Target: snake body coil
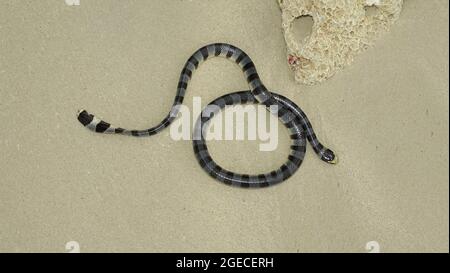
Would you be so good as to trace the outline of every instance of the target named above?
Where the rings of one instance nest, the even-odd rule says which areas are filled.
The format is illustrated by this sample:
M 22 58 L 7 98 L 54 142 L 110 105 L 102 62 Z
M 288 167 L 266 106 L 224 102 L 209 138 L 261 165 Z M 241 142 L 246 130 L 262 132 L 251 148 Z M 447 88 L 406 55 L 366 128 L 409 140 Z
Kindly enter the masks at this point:
M 336 163 L 337 158 L 333 152 L 325 147 L 319 142 L 305 113 L 292 101 L 278 94 L 268 91 L 261 81 L 254 64 L 248 55 L 240 49 L 232 45 L 218 43 L 205 46 L 195 52 L 187 61 L 181 73 L 174 102 L 171 111 L 157 126 L 144 130 L 129 130 L 112 126 L 108 123 L 97 118 L 93 115 L 84 110 L 79 112 L 78 119 L 84 126 L 93 131 L 100 133 L 104 133 L 128 135 L 139 137 L 154 135 L 170 125 L 177 116 L 179 108 L 183 101 L 188 84 L 194 71 L 198 68 L 199 64 L 214 56 L 221 56 L 236 62 L 243 72 L 251 90 L 231 93 L 216 99 L 208 105 L 197 120 L 194 130 L 193 146 L 196 157 L 201 167 L 212 177 L 226 184 L 244 187 L 265 187 L 281 182 L 292 176 L 302 163 L 306 149 L 306 137 L 317 154 L 322 160 L 328 163 Z M 288 129 L 292 140 L 291 151 L 287 161 L 278 169 L 268 173 L 258 175 L 238 174 L 224 169 L 214 162 L 207 149 L 205 138 L 205 129 L 213 116 L 227 105 L 241 104 L 256 103 L 263 104 L 268 110 L 277 115 L 279 119 Z M 271 109 L 278 109 L 272 112 Z

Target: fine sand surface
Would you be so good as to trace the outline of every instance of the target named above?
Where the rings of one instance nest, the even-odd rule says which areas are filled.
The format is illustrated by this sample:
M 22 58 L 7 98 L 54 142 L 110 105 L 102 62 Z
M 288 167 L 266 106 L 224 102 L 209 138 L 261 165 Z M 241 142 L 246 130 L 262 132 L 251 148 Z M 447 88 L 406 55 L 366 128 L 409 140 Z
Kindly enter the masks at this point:
M 0 212 L 0 252 L 64 252 L 67 241 L 78 241 L 82 252 L 236 252 L 366 252 L 366 242 L 377 241 L 382 252 L 447 252 L 449 236 L 448 87 L 448 0 L 406 0 L 400 20 L 367 51 L 356 58 L 354 64 L 321 85 L 308 87 L 295 84 L 285 60 L 285 47 L 280 24 L 280 12 L 275 0 L 120 1 L 116 0 L 81 1 L 81 6 L 67 6 L 63 0 L 27 1 L 0 1 Z M 205 44 L 220 41 L 237 45 L 252 57 L 266 86 L 297 102 L 309 116 L 320 139 L 338 153 L 341 162 L 334 167 L 319 160 L 308 145 L 306 158 L 299 171 L 288 181 L 270 188 L 249 190 L 225 186 L 206 175 L 197 164 L 190 141 L 173 141 L 167 130 L 156 136 L 141 139 L 94 134 L 83 128 L 76 119 L 77 109 L 84 108 L 117 125 L 129 128 L 144 128 L 159 122 L 168 111 L 174 96 L 180 70 L 192 52 Z M 279 146 L 275 152 L 258 152 L 258 141 L 210 141 L 211 153 L 218 163 L 231 170 L 251 173 L 271 170 L 279 166 L 286 158 L 290 142 L 281 124 Z M 223 59 L 213 59 L 199 69 L 188 89 L 186 103 L 191 108 L 193 96 L 200 96 L 204 103 L 229 92 L 248 88 L 239 68 Z

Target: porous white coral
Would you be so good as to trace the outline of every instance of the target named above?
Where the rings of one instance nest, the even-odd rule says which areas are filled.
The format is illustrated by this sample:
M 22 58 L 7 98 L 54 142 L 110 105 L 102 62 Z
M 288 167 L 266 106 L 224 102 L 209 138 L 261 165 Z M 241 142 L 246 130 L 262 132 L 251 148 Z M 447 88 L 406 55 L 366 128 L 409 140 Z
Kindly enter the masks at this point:
M 386 31 L 398 18 L 402 8 L 403 0 L 278 0 L 282 13 L 282 26 L 287 46 L 288 64 L 294 72 L 295 80 L 300 83 L 311 85 L 325 80 L 332 76 L 338 71 L 353 61 L 354 56 L 365 49 L 374 42 L 379 33 Z M 301 41 L 297 40 L 293 32 L 293 21 L 302 16 L 311 16 L 314 21 L 311 33 Z M 378 9 L 372 13 L 367 12 L 369 6 L 374 6 Z

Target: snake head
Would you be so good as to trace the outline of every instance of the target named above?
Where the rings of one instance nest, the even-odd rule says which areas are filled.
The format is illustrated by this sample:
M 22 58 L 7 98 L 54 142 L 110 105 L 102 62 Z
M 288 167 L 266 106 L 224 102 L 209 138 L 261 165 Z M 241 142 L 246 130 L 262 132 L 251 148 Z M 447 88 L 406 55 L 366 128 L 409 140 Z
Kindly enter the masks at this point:
M 328 149 L 326 149 L 322 154 L 321 159 L 326 162 L 332 164 L 337 164 L 338 160 L 337 156 L 334 153 L 334 152 Z

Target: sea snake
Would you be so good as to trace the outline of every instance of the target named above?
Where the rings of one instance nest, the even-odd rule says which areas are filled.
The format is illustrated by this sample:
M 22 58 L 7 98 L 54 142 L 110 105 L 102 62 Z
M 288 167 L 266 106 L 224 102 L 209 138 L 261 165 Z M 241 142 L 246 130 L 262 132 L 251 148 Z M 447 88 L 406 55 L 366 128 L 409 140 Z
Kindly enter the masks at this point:
M 196 158 L 202 168 L 212 177 L 226 184 L 242 187 L 265 187 L 279 183 L 289 178 L 300 167 L 305 155 L 307 138 L 316 153 L 323 161 L 333 164 L 337 162 L 337 158 L 331 150 L 324 147 L 318 140 L 310 122 L 305 114 L 294 102 L 283 96 L 269 91 L 263 84 L 250 57 L 242 50 L 232 45 L 220 43 L 215 43 L 203 47 L 196 51 L 187 61 L 181 73 L 176 94 L 171 111 L 158 125 L 149 129 L 141 130 L 129 130 L 113 126 L 106 122 L 101 120 L 84 110 L 79 111 L 78 120 L 87 128 L 98 133 L 120 134 L 141 137 L 154 135 L 170 125 L 177 116 L 185 95 L 188 84 L 194 72 L 200 64 L 211 57 L 220 56 L 234 61 L 242 69 L 251 90 L 231 93 L 220 97 L 213 101 L 203 110 L 194 127 L 193 147 Z M 215 163 L 209 154 L 205 139 L 205 130 L 211 118 L 225 106 L 246 103 L 257 103 L 262 104 L 273 114 L 277 115 L 279 119 L 288 129 L 292 140 L 291 151 L 287 161 L 278 169 L 268 173 L 256 175 L 239 174 L 226 170 Z

